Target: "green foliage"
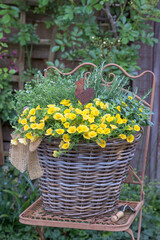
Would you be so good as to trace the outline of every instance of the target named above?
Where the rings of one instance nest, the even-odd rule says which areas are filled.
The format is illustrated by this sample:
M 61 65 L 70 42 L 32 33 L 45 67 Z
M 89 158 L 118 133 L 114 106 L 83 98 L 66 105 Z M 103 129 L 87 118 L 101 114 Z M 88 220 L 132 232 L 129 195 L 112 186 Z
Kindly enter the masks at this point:
M 11 27 L 15 27 L 17 23 L 18 20 L 17 20 L 19 16 L 19 8 L 15 7 L 16 6 L 11 6 L 4 4 L 0 4 L 0 14 L 2 17 L 0 19 L 0 40 L 3 36 L 3 32 L 7 33 L 7 34 L 11 32 Z
M 55 42 L 55 46 L 53 46 L 52 51 L 56 53 L 55 59 L 59 58 L 62 62 L 65 59 L 72 61 L 78 60 L 79 61 L 90 61 L 98 64 L 104 60 L 108 62 L 113 62 L 118 64 L 125 68 L 128 72 L 132 72 L 136 69 L 140 69 L 137 65 L 138 53 L 140 46 L 138 42 L 146 43 L 150 46 L 152 46 L 159 41 L 154 38 L 153 28 L 145 21 L 148 20 L 159 22 L 160 12 L 157 7 L 159 1 L 155 0 L 151 1 L 145 0 L 134 0 L 129 2 L 124 0 L 96 1 L 97 0 L 89 1 L 81 0 L 80 2 L 72 1 L 68 2 L 59 0 L 57 5 L 50 0 L 38 0 L 39 5 L 35 9 L 34 13 L 43 13 L 48 10 L 51 10 L 51 19 L 46 21 L 46 25 L 48 28 L 53 25 L 58 27 Z
M 37 107 L 37 105 L 40 105 L 41 107 L 45 107 L 49 104 L 54 103 L 59 103 L 62 99 L 67 98 L 65 99 L 70 99 L 74 102 L 76 100 L 77 100 L 74 93 L 76 88 L 75 82 L 75 78 L 71 76 L 68 76 L 62 77 L 58 74 L 56 75 L 52 75 L 48 73 L 46 78 L 40 73 L 42 72 L 38 72 L 31 81 L 26 83 L 25 85 L 25 89 L 24 90 L 16 91 L 14 104 L 15 104 L 15 109 L 17 113 L 17 114 L 21 114 L 23 110 L 24 107 Z
M 7 67 L 0 67 L 0 116 L 4 122 L 12 118 L 12 116 L 13 104 L 11 100 L 12 100 L 12 87 L 10 83 L 11 83 L 11 78 L 15 71 L 14 69 L 9 70 Z M 0 56 L 7 52 L 7 44 L 0 41 Z
M 19 214 L 26 209 L 29 205 L 35 201 L 38 196 L 38 189 L 36 181 L 32 183 L 28 178 L 26 174 L 19 174 L 19 171 L 14 168 L 9 162 L 5 166 L 1 167 L 0 172 L 0 210 L 1 208 L 0 215 L 0 240 L 12 239 L 13 240 L 18 239 L 16 240 L 25 239 L 23 240 L 32 239 L 38 239 L 35 229 L 29 226 L 24 226 L 19 223 Z
M 25 174 L 19 174 L 19 171 L 14 168 L 9 162 L 6 165 L 0 168 L 0 207 L 1 211 L 0 216 L 0 239 L 3 240 L 9 239 L 14 240 L 18 240 L 39 239 L 37 232 L 33 226 L 24 225 L 19 222 L 19 214 L 25 209 L 34 201 L 39 197 L 39 194 L 37 185 L 37 181 L 31 182 Z M 143 215 L 142 226 L 141 239 L 146 240 L 159 240 L 160 232 L 160 184 L 156 180 L 150 183 L 146 183 L 144 189 L 145 193 L 145 203 L 143 209 Z M 52 240 L 53 238 L 59 240 L 116 240 L 130 240 L 129 234 L 118 232 L 118 233 L 73 229 L 56 228 L 44 227 L 44 235 L 46 240 Z M 132 186 L 124 185 L 121 195 L 121 199 L 138 201 L 139 199 L 140 186 Z M 138 217 L 137 217 L 131 228 L 132 228 L 135 236 L 136 236 L 138 229 Z

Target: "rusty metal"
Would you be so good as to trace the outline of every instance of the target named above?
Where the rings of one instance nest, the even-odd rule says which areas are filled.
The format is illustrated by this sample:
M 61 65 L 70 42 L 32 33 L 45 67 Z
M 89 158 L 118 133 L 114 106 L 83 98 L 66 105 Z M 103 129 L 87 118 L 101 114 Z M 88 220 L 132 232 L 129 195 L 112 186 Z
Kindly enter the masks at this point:
M 126 179 L 126 183 L 136 184 L 140 184 L 141 188 L 140 195 L 140 202 L 126 201 L 119 201 L 119 205 L 123 205 L 127 204 L 137 211 L 134 213 L 128 213 L 121 219 L 115 223 L 111 222 L 111 214 L 99 217 L 94 217 L 83 220 L 84 219 L 62 218 L 53 215 L 53 213 L 47 213 L 43 208 L 41 199 L 39 199 L 32 205 L 27 209 L 20 215 L 20 222 L 24 224 L 40 226 L 62 227 L 84 229 L 96 230 L 107 231 L 125 231 L 130 235 L 132 240 L 135 240 L 133 233 L 130 227 L 139 212 L 139 222 L 137 240 L 140 240 L 141 225 L 142 219 L 142 208 L 144 201 L 144 197 L 143 184 L 144 180 L 148 149 L 150 133 L 150 126 L 148 126 L 147 131 L 145 145 L 143 161 L 143 165 L 141 177 L 136 174 L 131 166 L 129 166 L 128 176 Z M 137 79 L 148 73 L 152 75 L 152 88 L 151 99 L 149 103 L 143 100 L 142 100 L 143 104 L 149 107 L 152 112 L 153 106 L 154 97 L 155 89 L 155 74 L 151 71 L 147 70 L 136 76 L 133 76 L 129 74 L 120 66 L 116 64 L 111 63 L 104 66 L 103 71 L 109 67 L 116 67 L 120 69 L 126 76 L 133 79 Z M 44 75 L 46 78 L 48 69 L 52 69 L 57 71 L 61 74 L 65 76 L 70 75 L 77 71 L 80 67 L 85 66 L 90 66 L 96 68 L 97 66 L 92 63 L 82 63 L 69 73 L 63 73 L 55 67 L 48 67 Z M 106 83 L 102 77 L 102 84 L 107 84 L 108 87 L 114 80 L 114 78 L 112 82 Z M 43 231 L 41 231 L 41 239 L 43 239 Z M 113 211 L 112 214 L 116 214 L 117 209 Z M 110 73 L 109 78 L 112 74 L 115 77 L 114 73 Z M 84 77 L 85 81 L 88 71 Z M 150 114 L 150 121 L 152 117 Z M 136 96 L 139 99 L 141 99 L 140 97 Z
M 75 95 L 78 100 L 84 105 L 88 103 L 94 96 L 94 89 L 90 87 L 86 89 L 84 89 L 84 80 L 85 79 L 81 78 L 76 82 L 74 83 L 78 86 L 77 87 L 75 91 Z

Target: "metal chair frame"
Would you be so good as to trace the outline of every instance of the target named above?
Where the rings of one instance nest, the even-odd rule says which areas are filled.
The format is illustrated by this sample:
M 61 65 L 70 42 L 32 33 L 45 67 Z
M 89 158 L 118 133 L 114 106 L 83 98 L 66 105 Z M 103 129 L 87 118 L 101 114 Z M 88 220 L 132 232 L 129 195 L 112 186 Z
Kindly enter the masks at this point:
M 121 219 L 116 223 L 112 223 L 110 219 L 110 214 L 101 219 L 96 218 L 86 219 L 85 220 L 79 219 L 61 218 L 52 214 L 47 213 L 43 210 L 41 198 L 40 198 L 28 208 L 20 215 L 20 222 L 24 224 L 35 225 L 38 233 L 40 237 L 40 240 L 44 240 L 43 230 L 43 226 L 57 227 L 68 228 L 87 229 L 92 230 L 111 231 L 115 232 L 119 231 L 123 231 L 127 232 L 130 236 L 132 240 L 136 240 L 130 227 L 139 212 L 139 222 L 138 229 L 137 240 L 140 240 L 141 227 L 142 219 L 142 209 L 144 201 L 144 194 L 143 187 L 144 181 L 148 150 L 150 133 L 150 126 L 148 126 L 147 129 L 145 144 L 143 162 L 142 173 L 140 177 L 135 173 L 131 165 L 129 167 L 128 176 L 125 182 L 131 184 L 138 184 L 141 186 L 140 197 L 140 202 L 126 201 L 120 201 L 119 205 L 126 204 L 126 203 L 134 208 L 136 211 L 135 213 L 129 214 Z M 152 91 L 150 101 L 150 103 L 146 102 L 147 101 L 142 100 L 143 104 L 149 107 L 152 112 L 153 106 L 154 97 L 155 89 L 155 76 L 153 72 L 148 70 L 143 72 L 137 76 L 133 76 L 129 74 L 120 66 L 116 64 L 111 63 L 104 66 L 103 70 L 109 67 L 116 67 L 122 71 L 126 76 L 133 79 L 137 79 L 148 73 L 152 74 Z M 98 66 L 92 63 L 83 63 L 78 66 L 72 71 L 68 73 L 63 73 L 56 68 L 52 66 L 48 67 L 44 75 L 46 78 L 48 69 L 53 69 L 65 76 L 70 75 L 77 71 L 80 67 L 87 66 L 91 66 L 95 68 Z M 106 84 L 109 86 L 114 81 L 106 83 L 102 77 L 102 84 Z M 86 72 L 84 75 L 84 79 L 86 79 L 87 74 L 91 72 Z M 109 78 L 111 75 L 115 77 L 115 73 L 109 73 Z M 136 95 L 139 100 L 141 98 Z M 151 114 L 150 119 L 151 121 Z

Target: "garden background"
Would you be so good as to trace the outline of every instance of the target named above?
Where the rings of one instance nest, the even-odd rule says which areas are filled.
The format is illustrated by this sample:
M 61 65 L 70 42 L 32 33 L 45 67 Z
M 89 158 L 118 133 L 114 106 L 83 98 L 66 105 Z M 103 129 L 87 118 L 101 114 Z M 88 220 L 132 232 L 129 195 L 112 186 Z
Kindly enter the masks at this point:
M 145 186 L 148 193 L 146 203 L 146 213 L 143 227 L 144 231 L 143 239 L 160 239 L 158 231 L 158 227 L 160 223 L 159 194 L 158 181 L 160 181 L 160 133 L 160 62 L 160 2 L 157 0 L 135 0 L 131 1 L 121 0 L 104 0 L 100 1 L 94 0 L 65 1 L 59 0 L 55 1 L 49 0 L 28 1 L 14 0 L 3 0 L 0 4 L 0 97 L 0 153 L 1 177 L 0 189 L 1 207 L 0 220 L 2 223 L 0 227 L 0 239 L 38 239 L 34 229 L 32 232 L 30 227 L 24 227 L 18 223 L 18 214 L 37 198 L 38 190 L 36 182 L 31 182 L 25 174 L 20 175 L 19 172 L 12 168 L 8 162 L 8 156 L 10 141 L 10 136 L 12 129 L 8 119 L 11 119 L 14 114 L 12 110 L 12 99 L 15 89 L 23 89 L 25 82 L 31 80 L 36 72 L 40 70 L 42 72 L 48 65 L 53 65 L 63 70 L 69 71 L 78 65 L 83 62 L 92 62 L 98 65 L 105 61 L 105 63 L 116 63 L 120 65 L 130 74 L 135 75 L 145 70 L 150 70 L 154 72 L 156 76 L 156 88 L 153 121 L 154 125 L 151 131 L 150 147 L 148 156 L 147 169 L 147 174 L 150 184 Z M 89 231 L 63 230 L 54 230 L 54 235 L 55 239 L 122 239 L 119 235 L 114 235 L 107 233 L 93 233 Z M 137 86 L 141 95 L 145 95 L 151 80 L 149 75 L 140 82 L 132 83 L 132 90 Z M 141 172 L 141 162 L 144 144 L 140 144 L 135 159 L 135 166 Z M 146 231 L 150 222 L 154 214 L 154 220 L 153 224 L 155 228 Z M 46 238 L 51 239 L 51 229 L 46 229 Z M 133 189 L 133 195 L 136 195 L 136 189 Z M 150 216 L 146 214 L 150 210 Z M 18 234 L 16 228 L 20 229 Z M 6 226 L 5 231 L 2 226 Z M 124 189 L 125 194 L 128 192 Z

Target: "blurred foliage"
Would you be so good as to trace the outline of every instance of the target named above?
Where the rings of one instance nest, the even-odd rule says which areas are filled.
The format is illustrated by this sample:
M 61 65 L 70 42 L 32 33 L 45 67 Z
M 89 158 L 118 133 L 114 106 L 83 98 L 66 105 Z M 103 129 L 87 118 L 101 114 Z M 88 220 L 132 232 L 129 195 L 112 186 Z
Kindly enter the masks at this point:
M 12 89 L 11 84 L 12 76 L 15 72 L 15 70 L 14 69 L 10 69 L 7 67 L 1 67 L 0 65 L 0 117 L 2 120 L 4 122 L 12 118 L 12 111 L 13 107 L 12 96 Z M 0 59 L 2 59 L 7 53 L 7 44 L 0 40 Z
M 0 32 L 9 33 L 13 27 L 18 29 L 18 32 L 12 34 L 11 39 L 15 42 L 19 42 L 21 46 L 25 47 L 28 60 L 28 67 L 31 71 L 31 63 L 29 60 L 31 57 L 33 44 L 37 44 L 39 41 L 39 37 L 36 32 L 37 26 L 36 24 L 28 23 L 21 25 L 18 17 L 19 11 L 24 11 L 35 15 L 40 14 L 47 14 L 48 16 L 45 21 L 46 27 L 52 31 L 52 26 L 55 30 L 55 44 L 51 51 L 55 53 L 54 62 L 59 60 L 59 68 L 65 60 L 72 62 L 84 62 L 89 61 L 99 65 L 104 59 L 107 62 L 113 62 L 118 64 L 125 68 L 128 72 L 132 73 L 135 69 L 139 69 L 137 62 L 140 45 L 141 42 L 152 46 L 156 43 L 158 43 L 158 39 L 154 38 L 154 30 L 148 21 L 149 20 L 157 22 L 160 22 L 160 11 L 157 6 L 159 1 L 155 0 L 150 1 L 146 0 L 134 0 L 130 1 L 124 0 L 93 0 L 67 1 L 59 0 L 55 1 L 51 0 L 38 0 L 36 6 L 32 6 L 19 0 L 15 0 L 14 3 L 17 6 L 12 6 L 5 4 L 0 4 L 0 15 L 2 16 L 0 20 L 0 26 L 4 26 L 4 30 L 0 27 Z

